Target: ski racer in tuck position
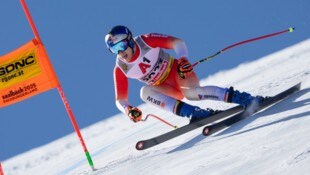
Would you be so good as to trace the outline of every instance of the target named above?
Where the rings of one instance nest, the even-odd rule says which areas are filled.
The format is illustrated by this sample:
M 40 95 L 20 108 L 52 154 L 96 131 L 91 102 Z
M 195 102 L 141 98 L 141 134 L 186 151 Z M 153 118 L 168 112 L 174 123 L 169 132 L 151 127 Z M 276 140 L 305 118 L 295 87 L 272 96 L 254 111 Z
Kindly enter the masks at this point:
M 184 41 L 175 37 L 161 34 L 153 33 L 133 37 L 131 32 L 126 26 L 114 26 L 105 37 L 105 42 L 109 50 L 116 55 L 116 64 L 114 70 L 114 80 L 116 99 L 116 104 L 119 110 L 125 114 L 134 122 L 139 122 L 142 118 L 142 111 L 136 107 L 131 106 L 128 100 L 128 78 L 137 79 L 147 84 L 140 91 L 140 95 L 142 100 L 147 103 L 158 107 L 179 116 L 189 118 L 191 122 L 199 120 L 203 118 L 208 117 L 218 112 L 209 108 L 205 109 L 185 103 L 181 100 L 185 98 L 189 100 L 207 100 L 207 99 L 239 104 L 245 108 L 254 103 L 261 103 L 265 98 L 261 96 L 253 96 L 246 92 L 235 91 L 233 87 L 225 88 L 214 86 L 200 86 L 199 81 L 195 73 L 191 64 L 188 60 L 188 51 Z M 178 59 L 165 52 L 164 49 L 173 49 Z

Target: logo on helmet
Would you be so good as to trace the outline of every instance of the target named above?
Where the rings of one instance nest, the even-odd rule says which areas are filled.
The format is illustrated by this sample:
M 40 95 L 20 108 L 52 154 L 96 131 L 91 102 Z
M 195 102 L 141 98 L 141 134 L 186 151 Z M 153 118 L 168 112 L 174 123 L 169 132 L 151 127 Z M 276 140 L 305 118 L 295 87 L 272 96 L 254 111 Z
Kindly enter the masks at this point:
M 121 41 L 126 39 L 127 37 L 127 35 L 126 34 L 122 34 L 114 35 L 110 34 L 108 41 L 114 44 L 115 44 Z

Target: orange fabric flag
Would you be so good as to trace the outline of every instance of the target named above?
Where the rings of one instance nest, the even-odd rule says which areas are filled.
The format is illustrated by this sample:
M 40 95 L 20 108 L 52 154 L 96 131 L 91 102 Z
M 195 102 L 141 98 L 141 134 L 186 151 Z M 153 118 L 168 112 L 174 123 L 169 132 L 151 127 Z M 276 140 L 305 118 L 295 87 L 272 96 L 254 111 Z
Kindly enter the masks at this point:
M 49 59 L 44 47 L 44 46 L 35 39 L 33 39 L 19 48 L 3 56 L 0 56 L 0 108 L 26 99 L 50 89 L 55 88 L 59 86 L 59 82 L 55 73 L 49 61 Z

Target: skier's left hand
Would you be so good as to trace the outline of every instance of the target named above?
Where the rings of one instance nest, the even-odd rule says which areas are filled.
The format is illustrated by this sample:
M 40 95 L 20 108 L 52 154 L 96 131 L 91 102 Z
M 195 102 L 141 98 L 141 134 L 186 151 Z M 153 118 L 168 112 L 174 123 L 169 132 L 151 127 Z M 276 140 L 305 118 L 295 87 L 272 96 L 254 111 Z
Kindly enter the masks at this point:
M 183 79 L 184 79 L 193 72 L 193 68 L 191 64 L 187 59 L 186 57 L 183 57 L 179 59 L 178 62 L 178 66 L 177 71 L 179 76 Z

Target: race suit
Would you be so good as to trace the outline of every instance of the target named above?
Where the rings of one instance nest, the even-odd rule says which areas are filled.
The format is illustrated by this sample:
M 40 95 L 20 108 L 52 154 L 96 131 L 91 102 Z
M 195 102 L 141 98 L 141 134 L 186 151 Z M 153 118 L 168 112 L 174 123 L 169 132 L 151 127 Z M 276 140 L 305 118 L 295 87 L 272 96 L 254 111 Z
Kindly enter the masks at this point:
M 175 113 L 178 102 L 185 98 L 189 100 L 199 100 L 210 99 L 214 100 L 225 101 L 227 89 L 215 86 L 208 86 L 200 87 L 198 78 L 194 72 L 184 79 L 180 78 L 177 72 L 178 62 L 172 55 L 164 50 L 174 50 L 177 58 L 187 58 L 188 56 L 187 48 L 184 42 L 180 39 L 170 36 L 161 34 L 151 33 L 152 34 L 141 35 L 134 38 L 134 41 L 137 47 L 130 62 L 125 61 L 119 58 L 116 59 L 116 65 L 114 69 L 114 80 L 116 99 L 116 104 L 119 110 L 125 113 L 126 107 L 130 106 L 128 99 L 128 78 L 133 78 L 145 83 L 147 86 L 142 87 L 140 93 L 141 99 L 145 102 L 171 112 Z

